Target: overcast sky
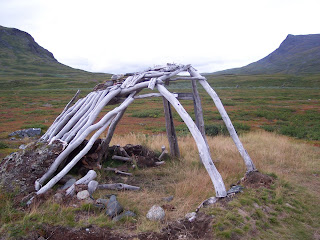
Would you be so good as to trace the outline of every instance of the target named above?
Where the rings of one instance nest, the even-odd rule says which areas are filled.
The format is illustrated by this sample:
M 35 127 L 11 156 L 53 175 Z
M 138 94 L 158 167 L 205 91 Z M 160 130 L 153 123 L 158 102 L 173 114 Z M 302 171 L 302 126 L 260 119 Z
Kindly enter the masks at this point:
M 320 33 L 320 0 L 192 0 L 84 0 L 0 0 L 0 25 L 7 27 L 13 27 L 30 33 L 39 44 L 53 53 L 56 59 L 60 62 L 73 67 L 95 72 L 122 73 L 139 71 L 151 66 L 168 63 L 191 64 L 201 72 L 212 72 L 225 69 L 243 66 L 262 58 L 276 49 L 288 34 L 311 34 Z

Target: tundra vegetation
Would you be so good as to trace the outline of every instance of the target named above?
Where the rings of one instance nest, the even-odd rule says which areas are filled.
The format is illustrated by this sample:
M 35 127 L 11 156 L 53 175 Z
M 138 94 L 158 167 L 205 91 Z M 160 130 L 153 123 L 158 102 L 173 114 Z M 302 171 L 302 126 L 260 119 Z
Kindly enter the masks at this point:
M 262 75 L 246 76 L 230 75 L 216 76 L 210 75 L 206 78 L 219 95 L 247 151 L 260 171 L 271 176 L 274 180 L 270 187 L 254 188 L 247 186 L 243 192 L 235 196 L 231 201 L 200 210 L 208 215 L 213 217 L 209 227 L 214 238 L 221 239 L 317 239 L 320 235 L 320 194 L 318 189 L 320 181 L 319 145 L 320 141 L 320 113 L 319 97 L 320 75 L 291 76 L 287 75 Z M 214 195 L 214 190 L 205 169 L 200 162 L 196 145 L 178 114 L 173 112 L 174 122 L 178 133 L 181 156 L 179 160 L 167 159 L 166 164 L 157 168 L 139 169 L 131 170 L 141 190 L 137 192 L 122 191 L 116 193 L 120 203 L 136 213 L 137 217 L 127 219 L 118 223 L 112 222 L 104 213 L 97 210 L 91 204 L 85 203 L 74 206 L 56 204 L 51 198 L 40 204 L 35 204 L 28 208 L 16 204 L 14 200 L 15 193 L 0 192 L 0 215 L 1 235 L 15 239 L 34 232 L 41 234 L 50 226 L 78 227 L 85 228 L 92 225 L 117 231 L 123 234 L 130 232 L 158 232 L 169 223 L 183 217 L 186 213 L 194 211 L 203 200 Z M 84 96 L 99 82 L 110 79 L 104 75 L 91 75 L 84 76 L 75 74 L 66 76 L 37 75 L 23 76 L 15 81 L 7 75 L 1 79 L 0 101 L 0 150 L 1 158 L 18 149 L 21 144 L 28 143 L 29 139 L 10 140 L 9 133 L 18 129 L 33 127 L 40 127 L 44 133 L 77 90 Z M 141 144 L 151 149 L 160 151 L 162 145 L 168 146 L 165 130 L 165 125 L 162 98 L 136 100 L 131 104 L 117 127 L 111 144 Z M 213 159 L 227 186 L 234 184 L 243 177 L 246 170 L 243 162 L 209 96 L 199 87 L 202 103 L 208 141 Z M 175 197 L 170 204 L 175 207 L 174 211 L 167 211 L 165 222 L 150 222 L 145 217 L 148 210 L 154 204 L 162 205 L 162 198 L 171 195 Z M 183 92 L 191 92 L 191 84 L 185 81 L 169 85 L 170 91 Z M 184 106 L 193 118 L 193 101 L 182 101 Z M 94 192 L 94 197 L 98 198 L 116 192 L 103 190 Z M 110 177 L 113 173 L 109 172 L 98 175 L 98 181 Z M 115 106 L 106 106 L 104 113 L 111 110 Z M 144 89 L 144 94 L 151 91 Z

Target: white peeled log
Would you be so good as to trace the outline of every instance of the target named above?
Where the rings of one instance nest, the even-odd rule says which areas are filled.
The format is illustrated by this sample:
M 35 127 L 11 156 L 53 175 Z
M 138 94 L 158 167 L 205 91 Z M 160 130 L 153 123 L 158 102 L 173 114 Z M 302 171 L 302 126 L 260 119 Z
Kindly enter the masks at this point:
M 72 111 L 67 114 L 62 118 L 58 121 L 55 127 L 51 133 L 48 139 L 50 141 L 63 127 L 72 117 L 75 113 L 79 110 L 86 99 L 87 98 L 82 98 L 84 99 L 79 99 L 72 110 Z
M 61 121 L 72 111 L 73 111 L 74 108 L 78 106 L 79 103 L 83 101 L 83 99 L 79 99 L 74 105 L 69 108 L 64 112 L 60 114 L 49 128 L 45 134 L 42 138 L 43 141 L 48 141 L 51 134 L 56 128 Z
M 88 128 L 87 128 L 85 133 L 78 137 L 76 142 L 71 142 L 65 150 L 61 153 L 50 167 L 48 171 L 39 179 L 36 180 L 35 185 L 37 192 L 40 188 L 39 187 L 57 170 L 59 166 L 64 160 L 74 149 L 80 145 L 87 136 L 89 134 L 93 131 L 97 129 L 97 124 L 101 122 L 103 120 L 101 119 L 98 123 Z M 112 111 L 108 113 L 107 113 L 105 117 L 110 117 L 110 118 L 117 112 L 117 108 Z M 111 98 L 109 95 L 109 100 L 110 102 Z M 113 93 L 112 96 L 114 95 Z M 99 107 L 98 110 L 100 109 Z
M 212 160 L 210 155 L 209 148 L 206 143 L 201 133 L 196 125 L 180 103 L 174 96 L 174 95 L 167 90 L 163 85 L 157 84 L 157 87 L 159 91 L 171 104 L 176 110 L 185 123 L 189 129 L 196 143 L 199 153 L 201 159 L 209 175 L 214 186 L 217 197 L 224 197 L 227 195 L 224 183 L 222 178 L 220 174 L 216 168 Z
M 99 122 L 93 125 L 86 129 L 83 133 L 74 143 L 69 145 L 58 157 L 55 161 L 50 167 L 48 171 L 37 181 L 41 184 L 55 172 L 60 164 L 76 147 L 80 145 L 83 141 L 92 131 L 97 130 L 94 134 L 90 139 L 87 144 L 63 169 L 44 186 L 39 190 L 37 192 L 38 195 L 44 193 L 51 188 L 64 176 L 72 169 L 75 165 L 91 148 L 95 141 L 108 126 L 115 115 L 121 111 L 126 108 L 132 103 L 134 99 L 133 97 L 135 93 L 132 93 L 120 106 L 107 113 Z
M 87 174 L 83 177 L 78 180 L 66 190 L 65 194 L 67 195 L 65 196 L 72 195 L 73 195 L 75 190 L 75 186 L 81 184 L 89 184 L 92 180 L 96 178 L 97 176 L 96 172 L 93 170 L 89 170 Z
M 46 141 L 48 139 L 44 139 L 47 138 L 48 134 L 51 133 L 52 128 L 53 129 L 56 122 L 59 121 L 59 120 L 71 106 L 76 99 L 80 93 L 80 90 L 77 90 L 76 94 L 73 97 L 68 103 L 63 110 L 59 115 L 54 121 L 47 131 L 46 134 L 43 135 L 40 140 L 42 140 Z
M 101 111 L 107 104 L 107 103 L 115 97 L 121 92 L 121 88 L 117 86 L 118 87 L 112 90 L 112 91 L 110 90 L 109 92 L 98 105 L 95 109 L 90 115 L 88 120 L 84 126 L 80 129 L 74 138 L 70 143 L 73 143 L 74 141 L 78 141 L 79 136 L 81 136 L 83 132 L 87 131 L 87 130 L 95 120 Z
M 140 190 L 140 187 L 130 185 L 121 183 L 116 183 L 112 184 L 100 184 L 98 185 L 98 189 L 103 189 L 116 190 L 120 191 L 118 190 Z
M 58 139 L 62 138 L 63 135 L 67 132 L 75 125 L 77 125 L 78 122 L 88 110 L 92 105 L 95 99 L 99 97 L 99 95 L 97 92 L 93 92 L 89 94 L 88 93 L 87 99 L 83 104 L 83 106 L 77 112 L 68 122 L 55 136 Z
M 97 188 L 99 183 L 97 181 L 93 180 L 89 182 L 88 185 L 88 191 L 91 196 L 95 191 Z
M 234 142 L 240 154 L 244 160 L 247 170 L 247 172 L 255 171 L 256 169 L 249 155 L 243 146 L 239 138 L 229 117 L 220 99 L 217 94 L 208 83 L 206 80 L 199 80 L 199 82 L 211 97 L 213 100 L 225 124 L 228 130 L 230 135 Z M 189 69 L 189 73 L 193 76 L 197 77 L 201 76 L 196 70 L 191 67 Z
M 94 111 L 95 108 L 98 102 L 100 102 L 102 96 L 103 98 L 105 95 L 104 91 L 101 91 L 94 99 L 89 109 L 83 114 L 79 120 L 68 132 L 64 133 L 63 137 L 61 139 L 69 143 L 73 138 L 81 127 L 86 123 L 91 112 Z

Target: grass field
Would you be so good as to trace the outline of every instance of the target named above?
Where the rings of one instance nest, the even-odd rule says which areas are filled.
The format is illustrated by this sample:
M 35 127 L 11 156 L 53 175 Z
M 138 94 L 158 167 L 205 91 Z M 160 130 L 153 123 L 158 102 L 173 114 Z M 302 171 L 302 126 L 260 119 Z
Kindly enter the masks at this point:
M 214 216 L 212 226 L 213 236 L 218 239 L 319 239 L 320 195 L 318 188 L 320 181 L 320 145 L 320 106 L 319 101 L 320 75 L 304 76 L 207 76 L 209 82 L 218 93 L 245 147 L 259 170 L 274 177 L 275 181 L 271 188 L 247 189 L 227 205 L 204 209 L 207 214 Z M 61 206 L 49 200 L 44 204 L 25 211 L 12 206 L 12 195 L 0 192 L 0 232 L 15 239 L 24 235 L 31 231 L 40 231 L 46 225 L 58 225 L 74 227 L 85 227 L 92 225 L 114 229 L 120 232 L 132 231 L 130 226 L 136 225 L 134 232 L 158 231 L 168 223 L 182 217 L 188 212 L 193 211 L 202 200 L 214 195 L 212 184 L 204 168 L 199 162 L 198 155 L 195 144 L 178 114 L 174 112 L 174 120 L 178 134 L 182 158 L 178 161 L 169 160 L 164 167 L 134 171 L 134 175 L 139 179 L 142 188 L 141 192 L 117 192 L 120 203 L 137 213 L 137 218 L 128 220 L 116 225 L 102 213 L 95 211 L 89 203 L 74 207 L 68 206 Z M 12 82 L 9 77 L 5 79 L 0 91 L 0 157 L 17 150 L 20 144 L 30 141 L 26 139 L 9 140 L 8 133 L 23 128 L 40 127 L 45 131 L 79 87 L 82 91 L 81 96 L 91 91 L 95 84 L 104 80 L 104 77 L 86 82 L 85 78 L 69 80 L 63 77 L 57 82 L 52 78 L 45 78 L 38 84 L 42 76 L 30 76 L 28 81 Z M 119 125 L 112 143 L 123 145 L 128 143 L 145 145 L 154 150 L 160 150 L 163 144 L 168 145 L 165 135 L 165 124 L 161 98 L 137 100 L 129 107 Z M 245 174 L 245 167 L 231 139 L 227 136 L 225 127 L 210 97 L 199 88 L 202 100 L 207 133 L 213 159 L 227 186 L 236 182 Z M 177 211 L 167 212 L 165 223 L 154 223 L 146 220 L 145 216 L 148 209 L 154 204 L 161 204 L 160 198 L 174 195 L 173 204 Z M 190 86 L 188 82 L 183 81 L 169 86 L 170 91 L 181 92 L 190 92 Z M 193 118 L 193 103 L 189 101 L 182 101 L 183 105 Z M 94 194 L 96 198 L 111 192 L 99 191 Z M 115 106 L 107 106 L 104 112 L 109 110 Z

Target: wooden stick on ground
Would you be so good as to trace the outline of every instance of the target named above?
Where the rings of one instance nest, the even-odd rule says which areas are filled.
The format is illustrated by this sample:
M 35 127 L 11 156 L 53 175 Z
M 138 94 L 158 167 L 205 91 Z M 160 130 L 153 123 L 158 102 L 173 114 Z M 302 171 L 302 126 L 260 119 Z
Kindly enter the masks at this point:
M 131 176 L 134 174 L 130 173 L 121 171 L 116 168 L 114 168 L 108 167 L 103 169 L 106 171 L 112 171 L 117 174 L 128 175 L 126 176 Z

